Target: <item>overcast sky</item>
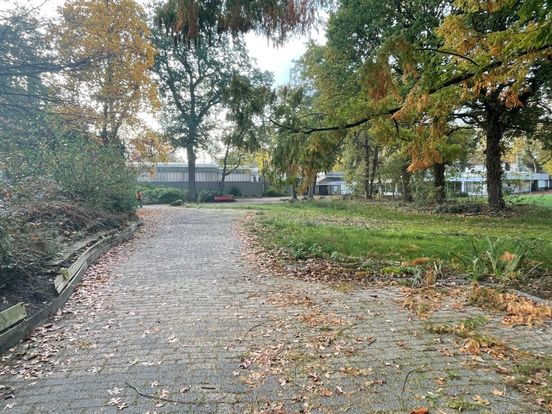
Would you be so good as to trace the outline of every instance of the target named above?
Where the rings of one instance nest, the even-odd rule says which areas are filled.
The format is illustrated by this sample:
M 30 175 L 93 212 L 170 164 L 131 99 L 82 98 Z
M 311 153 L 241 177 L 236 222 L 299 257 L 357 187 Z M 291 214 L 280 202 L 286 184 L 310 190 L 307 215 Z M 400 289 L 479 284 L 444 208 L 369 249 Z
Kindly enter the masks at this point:
M 306 43 L 310 37 L 304 36 L 297 38 L 292 38 L 284 45 L 278 48 L 268 43 L 266 38 L 253 34 L 247 34 L 246 40 L 250 55 L 256 59 L 259 68 L 273 72 L 275 76 L 275 84 L 285 84 L 289 79 L 291 69 L 293 65 L 293 61 L 299 58 L 306 51 Z M 319 44 L 325 41 L 323 31 L 317 32 L 313 30 L 309 36 Z

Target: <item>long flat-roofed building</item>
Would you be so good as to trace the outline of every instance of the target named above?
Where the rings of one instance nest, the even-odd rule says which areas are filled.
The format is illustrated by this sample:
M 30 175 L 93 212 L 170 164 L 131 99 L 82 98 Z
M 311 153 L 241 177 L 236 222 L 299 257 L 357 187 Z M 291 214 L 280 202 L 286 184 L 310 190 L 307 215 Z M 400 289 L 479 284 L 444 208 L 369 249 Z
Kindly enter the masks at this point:
M 168 163 L 159 163 L 147 166 L 138 178 L 138 182 L 150 183 L 159 186 L 172 187 L 184 190 L 189 190 L 189 184 L 188 165 L 184 163 L 179 163 L 172 162 Z M 225 179 L 224 191 L 229 192 L 232 188 L 236 188 L 244 196 L 261 196 L 264 192 L 265 186 L 257 168 L 240 167 L 230 173 Z M 195 178 L 197 191 L 205 190 L 208 191 L 218 191 L 220 182 L 222 177 L 222 168 L 214 164 L 196 164 Z

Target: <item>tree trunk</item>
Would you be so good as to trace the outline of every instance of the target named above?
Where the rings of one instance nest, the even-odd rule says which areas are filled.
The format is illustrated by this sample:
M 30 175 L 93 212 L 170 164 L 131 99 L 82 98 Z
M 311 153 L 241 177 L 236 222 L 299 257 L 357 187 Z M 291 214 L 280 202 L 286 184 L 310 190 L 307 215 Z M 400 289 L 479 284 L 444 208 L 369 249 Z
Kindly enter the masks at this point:
M 370 161 L 371 149 L 368 140 L 367 136 L 364 145 L 364 161 L 365 165 L 364 174 L 364 194 L 366 199 L 372 198 L 372 192 L 370 187 L 371 177 Z
M 109 143 L 108 128 L 108 107 L 107 103 L 103 103 L 103 115 L 102 126 L 101 137 L 103 145 L 108 145 Z
M 433 169 L 434 171 L 435 200 L 437 204 L 443 204 L 446 200 L 446 193 L 445 170 L 445 163 L 439 163 L 434 165 Z
M 189 195 L 190 199 L 194 201 L 197 200 L 197 195 L 195 175 L 196 159 L 196 155 L 194 149 L 193 144 L 189 144 L 186 146 L 188 165 L 188 173 Z
M 309 200 L 313 200 L 314 198 L 315 189 L 317 177 L 317 176 L 315 173 L 313 181 L 310 186 L 309 184 L 308 193 L 308 198 Z
M 298 200 L 297 191 L 297 187 L 296 183 L 293 183 L 292 186 L 292 202 L 294 202 Z
M 376 177 L 378 165 L 379 163 L 379 150 L 378 146 L 374 146 L 374 153 L 372 161 L 372 167 L 370 179 L 370 198 L 372 198 L 374 194 L 374 182 Z
M 410 181 L 411 175 L 409 171 L 408 173 L 408 163 L 403 166 L 403 168 L 401 174 L 402 193 L 403 201 L 408 202 L 413 202 L 412 195 Z
M 229 151 L 229 146 L 226 146 L 226 149 L 223 161 L 223 169 L 222 173 L 221 180 L 219 183 L 219 193 L 223 194 L 224 192 L 225 179 L 227 175 L 227 170 Z
M 493 104 L 486 104 L 486 148 L 485 152 L 486 158 L 486 167 L 487 179 L 486 179 L 488 198 L 488 204 L 491 210 L 503 210 L 505 206 L 502 189 L 502 178 L 503 172 L 501 162 L 502 153 L 501 142 L 503 134 L 502 124 L 500 118 L 502 111 Z

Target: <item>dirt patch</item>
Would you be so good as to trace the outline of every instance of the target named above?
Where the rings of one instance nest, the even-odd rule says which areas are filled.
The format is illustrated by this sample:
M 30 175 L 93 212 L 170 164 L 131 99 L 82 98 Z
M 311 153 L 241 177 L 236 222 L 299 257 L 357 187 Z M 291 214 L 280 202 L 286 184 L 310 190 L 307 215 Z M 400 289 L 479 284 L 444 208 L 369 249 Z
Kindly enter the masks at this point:
M 50 200 L 40 203 L 36 202 L 13 206 L 3 211 L 0 219 L 9 237 L 9 254 L 2 261 L 0 268 L 0 311 L 20 302 L 24 303 L 29 317 L 40 310 L 57 295 L 52 282 L 62 269 L 69 267 L 79 255 L 90 246 L 102 238 L 125 226 L 132 217 L 127 214 L 114 214 L 95 211 L 80 204 L 62 200 Z

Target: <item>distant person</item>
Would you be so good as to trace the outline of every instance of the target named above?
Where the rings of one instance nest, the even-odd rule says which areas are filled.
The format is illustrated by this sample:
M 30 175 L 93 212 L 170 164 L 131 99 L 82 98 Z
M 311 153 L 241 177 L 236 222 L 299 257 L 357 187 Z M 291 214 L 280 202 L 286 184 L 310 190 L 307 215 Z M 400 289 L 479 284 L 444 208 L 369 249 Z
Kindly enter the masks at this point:
M 141 191 L 139 189 L 136 193 L 136 200 L 139 207 L 140 209 L 143 206 L 142 195 Z

